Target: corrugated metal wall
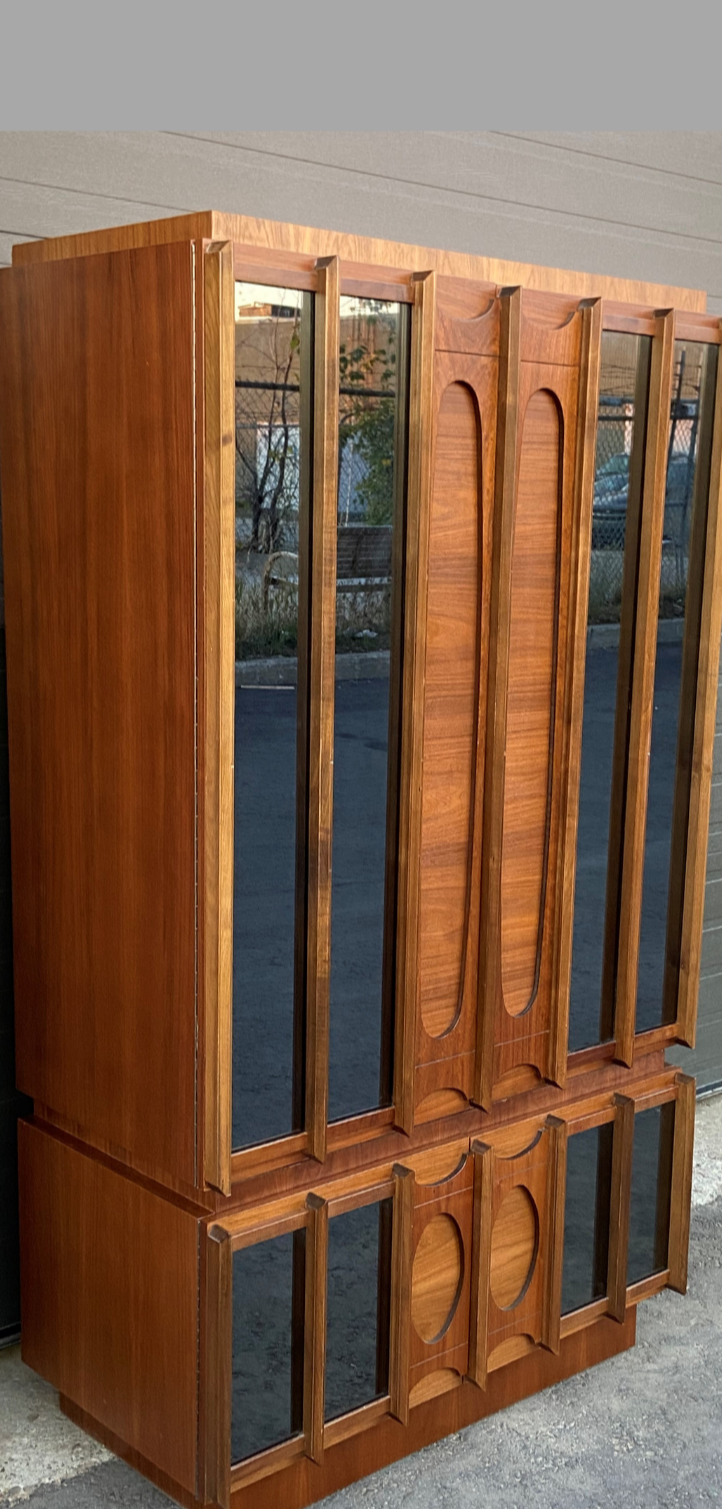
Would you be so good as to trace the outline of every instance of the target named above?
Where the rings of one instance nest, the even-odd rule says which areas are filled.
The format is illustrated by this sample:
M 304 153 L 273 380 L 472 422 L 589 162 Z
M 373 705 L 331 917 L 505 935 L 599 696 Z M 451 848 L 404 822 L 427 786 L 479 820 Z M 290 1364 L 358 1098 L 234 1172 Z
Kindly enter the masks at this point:
M 13 241 L 58 235 L 207 207 L 501 257 L 706 289 L 709 309 L 722 315 L 722 133 L 597 133 L 429 132 L 61 133 L 0 133 L 0 265 L 10 262 Z M 704 1085 L 722 1080 L 722 725 L 718 725 L 697 1053 L 683 1056 Z M 0 735 L 0 997 L 0 1057 L 5 1056 L 5 1072 L 0 1066 L 0 1196 L 3 1192 L 2 1167 L 10 1168 L 14 1107 L 6 1070 L 11 1038 L 8 994 L 10 913 L 2 836 L 7 809 L 6 771 Z M 15 1236 L 0 1221 L 0 1334 L 8 1312 L 1 1291 L 11 1292 Z

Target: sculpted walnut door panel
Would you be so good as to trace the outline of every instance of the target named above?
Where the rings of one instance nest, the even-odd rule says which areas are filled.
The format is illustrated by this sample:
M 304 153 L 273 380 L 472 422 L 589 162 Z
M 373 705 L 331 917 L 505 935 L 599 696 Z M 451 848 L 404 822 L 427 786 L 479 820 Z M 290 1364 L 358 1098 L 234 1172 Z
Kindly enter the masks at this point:
M 499 305 L 482 289 L 480 315 L 477 289 L 470 284 L 463 299 L 439 298 L 437 345 L 433 374 L 433 444 L 428 529 L 428 572 L 425 611 L 425 672 L 421 747 L 422 777 L 418 929 L 415 1103 L 417 1121 L 465 1106 L 472 1097 L 479 956 L 480 872 L 485 744 L 484 740 L 493 498 Z M 458 303 L 472 310 L 469 319 L 457 317 Z
M 423 774 L 418 961 L 417 1108 L 439 1091 L 452 1091 L 469 1098 L 472 1086 L 478 965 L 480 853 L 484 762 L 483 728 L 486 673 L 484 624 L 488 622 L 488 578 L 496 375 L 496 361 L 464 362 L 464 380 L 448 380 L 454 368 L 446 355 L 437 361 L 436 381 L 441 393 L 437 418 L 429 532 L 426 665 L 423 737 Z
M 495 1096 L 559 1077 L 566 1027 L 562 909 L 569 850 L 573 848 L 579 726 L 570 714 L 580 632 L 577 584 L 580 541 L 591 511 L 591 468 L 582 466 L 596 412 L 586 399 L 598 359 L 600 309 L 573 301 L 506 290 L 496 297 L 482 284 L 449 291 L 441 278 L 438 291 L 427 421 L 431 444 L 422 635 L 425 650 L 419 762 L 421 783 L 415 995 L 414 1121 L 419 1122 L 478 1103 L 488 1110 Z
M 523 424 L 513 546 L 509 617 L 509 664 L 502 847 L 500 929 L 502 1001 L 509 1016 L 516 1018 L 532 1009 L 539 991 L 549 853 L 551 790 L 556 712 L 554 696 L 557 654 L 557 612 L 560 566 L 559 549 L 561 448 L 563 444 L 563 425 L 557 401 L 548 389 L 538 389 L 529 400 Z
M 564 885 L 574 846 L 579 727 L 571 712 L 575 675 L 585 623 L 579 608 L 577 571 L 591 508 L 591 469 L 582 465 L 590 433 L 589 379 L 598 365 L 599 309 L 556 300 L 556 326 L 547 300 L 536 306 L 514 291 L 503 298 L 499 434 L 496 463 L 495 534 L 490 632 L 491 653 L 482 864 L 481 968 L 479 990 L 479 1032 L 475 1098 L 487 1110 L 497 1097 L 532 1088 L 540 1079 L 559 1080 L 566 1036 L 565 932 Z M 538 360 L 547 349 L 552 360 Z

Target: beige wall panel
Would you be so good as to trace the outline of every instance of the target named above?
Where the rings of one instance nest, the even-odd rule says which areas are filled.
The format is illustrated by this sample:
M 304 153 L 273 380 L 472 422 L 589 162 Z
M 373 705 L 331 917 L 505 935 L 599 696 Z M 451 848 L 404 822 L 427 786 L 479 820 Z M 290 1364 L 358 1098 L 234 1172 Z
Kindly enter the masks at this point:
M 676 173 L 718 183 L 722 182 L 720 155 L 722 148 L 722 132 L 580 132 L 558 133 L 552 132 L 522 133 L 512 132 L 507 134 L 519 140 L 532 140 L 609 158 L 613 160 L 657 169 L 665 173 Z
M 289 133 L 183 134 L 159 133 L 1 133 L 0 138 L 0 231 L 15 232 L 15 238 L 56 234 L 212 205 L 234 211 L 509 258 L 703 288 L 722 300 L 722 185 L 693 173 L 662 171 L 628 161 L 615 161 L 575 145 L 585 139 L 571 134 L 572 147 L 506 133 Z M 706 165 L 722 154 L 719 137 L 707 132 L 681 152 L 691 159 L 699 149 Z M 634 140 L 624 136 L 628 156 Z

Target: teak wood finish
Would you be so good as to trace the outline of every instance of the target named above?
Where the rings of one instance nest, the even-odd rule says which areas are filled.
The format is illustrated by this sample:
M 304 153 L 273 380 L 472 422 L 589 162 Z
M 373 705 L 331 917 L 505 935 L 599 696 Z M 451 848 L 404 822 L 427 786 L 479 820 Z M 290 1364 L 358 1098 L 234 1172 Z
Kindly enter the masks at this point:
M 704 295 L 207 213 L 15 248 L 13 269 L 0 274 L 0 425 L 6 589 L 19 1087 L 36 1103 L 20 1134 L 24 1357 L 59 1388 L 65 1410 L 185 1505 L 304 1505 L 448 1432 L 634 1344 L 636 1303 L 663 1287 L 686 1288 L 695 1084 L 663 1063 L 666 1042 L 693 1041 L 720 630 L 722 382 L 709 428 L 709 495 L 696 540 L 695 624 L 684 645 L 689 715 L 680 745 L 673 845 L 680 957 L 671 960 L 663 1029 L 636 1035 L 634 1015 L 673 339 L 720 344 L 720 322 L 704 314 Z M 311 453 L 304 463 L 300 520 L 295 983 L 305 1067 L 304 1128 L 272 1144 L 231 1152 L 235 516 L 233 283 L 237 278 L 304 289 L 315 301 L 304 375 Z M 394 545 L 399 697 L 392 706 L 384 989 L 394 1015 L 393 1105 L 328 1126 L 328 1089 L 339 371 L 339 294 L 408 304 L 410 321 L 399 519 Z M 567 1037 L 601 330 L 647 334 L 653 343 L 646 433 L 631 459 L 643 482 L 621 628 L 619 693 L 605 990 L 611 1041 L 568 1058 Z M 301 1428 L 288 1441 L 231 1464 L 233 1253 L 275 1237 L 303 1230 Z M 325 1418 L 329 1225 L 336 1216 L 390 1200 L 387 1391 L 346 1415 Z M 606 1292 L 585 1307 L 562 1315 L 567 1150 L 573 1136 L 611 1125 Z M 668 1182 L 667 1266 L 627 1284 L 635 1114 L 671 1102 L 675 1120 L 663 1176 Z

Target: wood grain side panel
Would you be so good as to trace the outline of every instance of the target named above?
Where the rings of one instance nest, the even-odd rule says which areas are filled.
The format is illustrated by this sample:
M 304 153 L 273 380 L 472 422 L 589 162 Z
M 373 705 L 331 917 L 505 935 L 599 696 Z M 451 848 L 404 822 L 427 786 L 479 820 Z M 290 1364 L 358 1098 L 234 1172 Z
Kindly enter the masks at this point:
M 7 271 L 0 280 L 0 415 L 7 636 L 18 1082 L 27 1093 L 77 1124 L 89 1138 L 104 1139 L 155 1169 L 195 1183 L 196 966 L 195 959 L 195 539 L 194 372 L 192 249 L 188 243 Z
M 532 1006 L 538 991 L 547 878 L 552 770 L 554 754 L 554 686 L 556 666 L 562 423 L 556 398 L 543 388 L 532 394 L 523 417 L 511 572 L 505 776 L 501 873 L 500 941 L 503 1004 L 510 1015 L 517 1016 Z
M 477 716 L 480 666 L 481 548 L 481 429 L 477 397 L 467 385 L 453 381 L 442 394 L 438 414 L 430 517 L 423 755 L 422 827 L 418 959 L 420 1018 L 426 1032 L 436 1039 L 451 1028 L 461 1011 L 464 990 L 473 987 L 465 968 L 471 928 L 472 846 L 476 784 Z
M 24 1360 L 78 1406 L 187 1489 L 195 1492 L 198 1391 L 199 1222 L 194 1216 L 32 1124 L 20 1122 L 21 1241 Z

